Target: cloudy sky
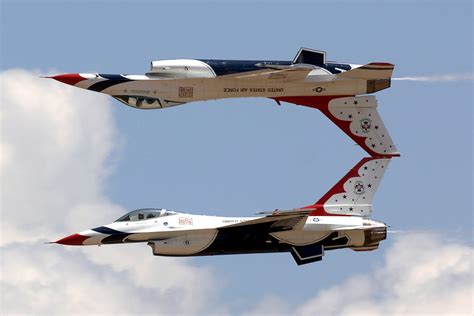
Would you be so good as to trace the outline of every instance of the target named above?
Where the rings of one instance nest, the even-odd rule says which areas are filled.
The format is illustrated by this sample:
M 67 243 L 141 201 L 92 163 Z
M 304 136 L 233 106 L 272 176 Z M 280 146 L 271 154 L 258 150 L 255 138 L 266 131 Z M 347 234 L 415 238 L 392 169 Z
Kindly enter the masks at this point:
M 225 2 L 77 1 L 1 1 L 1 106 L 0 110 L 1 234 L 0 310 L 2 314 L 131 314 L 262 315 L 266 314 L 341 315 L 472 314 L 473 288 L 472 182 L 473 126 L 473 47 L 473 9 L 471 1 L 278 2 L 262 1 Z M 317 111 L 287 104 L 280 107 L 267 99 L 238 99 L 196 103 L 164 110 L 142 111 L 129 108 L 107 97 L 39 77 L 48 74 L 87 72 L 142 74 L 148 70 L 150 60 L 174 58 L 292 59 L 301 45 L 327 51 L 329 59 L 360 64 L 382 60 L 396 65 L 393 87 L 378 94 L 379 110 L 402 155 L 391 164 L 375 200 L 373 218 L 390 224 L 395 232 L 375 252 L 357 253 L 350 250 L 327 252 L 322 262 L 298 267 L 289 254 L 251 255 L 192 258 L 153 257 L 148 246 L 140 244 L 77 248 L 43 243 L 112 221 L 124 213 L 138 207 L 159 207 L 212 215 L 247 216 L 257 211 L 298 207 L 315 201 L 365 154 Z

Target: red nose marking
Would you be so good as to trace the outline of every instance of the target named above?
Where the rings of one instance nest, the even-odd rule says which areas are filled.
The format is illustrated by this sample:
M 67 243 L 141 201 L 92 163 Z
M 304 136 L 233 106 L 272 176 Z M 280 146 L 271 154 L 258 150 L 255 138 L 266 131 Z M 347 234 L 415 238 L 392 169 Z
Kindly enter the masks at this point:
M 51 78 L 66 84 L 73 85 L 74 85 L 81 81 L 85 80 L 87 79 L 83 77 L 78 74 L 62 74 L 64 75 L 60 75 L 49 77 L 50 78 Z
M 78 234 L 74 234 L 69 236 L 68 236 L 57 241 L 56 242 L 56 243 L 66 245 L 83 245 L 83 241 L 84 241 L 90 237 L 80 235 Z

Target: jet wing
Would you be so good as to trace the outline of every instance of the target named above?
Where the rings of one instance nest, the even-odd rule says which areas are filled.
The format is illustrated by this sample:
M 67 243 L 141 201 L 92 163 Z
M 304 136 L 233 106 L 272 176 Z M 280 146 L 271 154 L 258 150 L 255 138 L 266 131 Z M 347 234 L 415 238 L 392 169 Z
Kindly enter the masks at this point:
M 249 80 L 270 80 L 287 81 L 291 81 L 304 80 L 311 71 L 315 69 L 314 66 L 308 65 L 295 65 L 287 66 L 265 65 L 260 65 L 261 67 L 265 67 L 265 69 L 221 76 L 219 77 L 226 79 Z
M 293 229 L 301 220 L 305 220 L 311 211 L 313 209 L 295 209 L 297 210 L 285 211 L 277 211 L 273 212 L 269 215 L 257 219 L 235 224 L 223 227 L 218 229 L 225 229 L 230 228 L 247 226 L 260 225 L 264 226 L 268 228 L 270 232 L 289 230 Z

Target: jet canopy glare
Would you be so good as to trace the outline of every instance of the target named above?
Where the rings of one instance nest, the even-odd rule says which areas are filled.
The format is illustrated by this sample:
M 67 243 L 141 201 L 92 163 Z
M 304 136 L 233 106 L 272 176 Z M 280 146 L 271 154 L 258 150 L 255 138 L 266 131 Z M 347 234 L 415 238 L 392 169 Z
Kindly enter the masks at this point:
M 115 221 L 116 222 L 136 221 L 145 220 L 172 215 L 177 214 L 176 212 L 165 209 L 143 208 L 142 209 L 138 209 L 130 212 L 124 215 Z

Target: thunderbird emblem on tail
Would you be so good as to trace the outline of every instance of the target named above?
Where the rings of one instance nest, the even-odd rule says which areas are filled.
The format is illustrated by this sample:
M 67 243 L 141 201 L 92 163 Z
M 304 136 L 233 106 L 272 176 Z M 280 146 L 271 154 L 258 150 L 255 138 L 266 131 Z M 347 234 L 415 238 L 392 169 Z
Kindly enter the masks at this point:
M 360 121 L 362 132 L 367 133 L 368 133 L 371 127 L 371 120 L 367 118 L 365 118 Z

